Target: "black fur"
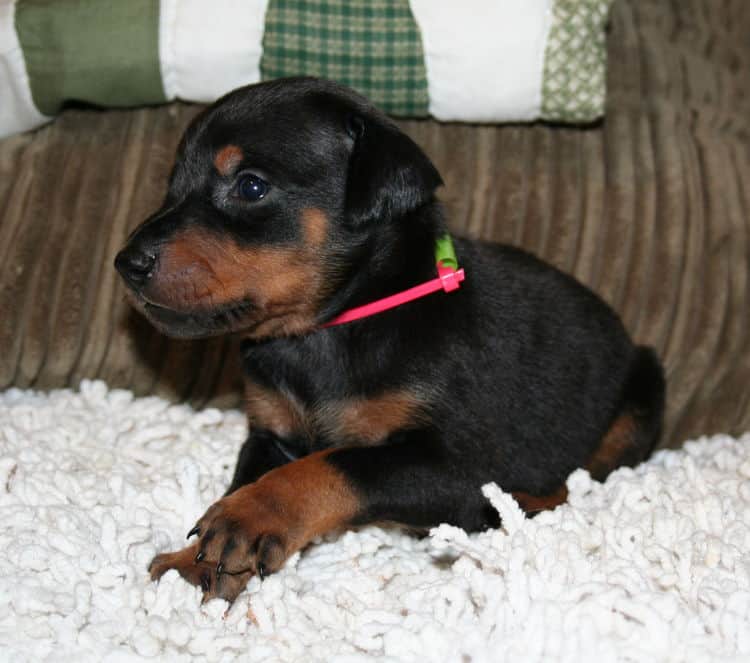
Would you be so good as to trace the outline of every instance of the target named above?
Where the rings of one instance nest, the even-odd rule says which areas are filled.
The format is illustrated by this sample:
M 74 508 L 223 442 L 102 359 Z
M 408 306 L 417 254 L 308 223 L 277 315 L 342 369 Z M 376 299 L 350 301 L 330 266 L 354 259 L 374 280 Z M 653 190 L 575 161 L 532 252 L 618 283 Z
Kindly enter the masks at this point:
M 414 143 L 361 97 L 337 85 L 311 79 L 289 79 L 240 89 L 224 97 L 194 122 L 182 143 L 163 209 L 134 233 L 117 262 L 143 311 L 164 331 L 182 337 L 234 331 L 248 336 L 242 347 L 244 370 L 256 382 L 291 396 L 303 407 L 407 388 L 425 399 L 425 416 L 419 423 L 394 432 L 378 446 L 365 446 L 320 434 L 277 440 L 271 431 L 254 429 L 242 451 L 230 492 L 294 457 L 337 446 L 327 461 L 343 472 L 362 501 L 356 522 L 390 520 L 425 527 L 445 521 L 475 530 L 496 523 L 479 489 L 492 480 L 507 490 L 542 496 L 555 492 L 574 469 L 585 466 L 616 418 L 631 412 L 638 426 L 637 443 L 622 463 L 637 463 L 651 451 L 658 437 L 664 403 L 664 378 L 654 353 L 633 345 L 616 314 L 598 297 L 571 277 L 517 248 L 455 238 L 456 253 L 467 278 L 458 292 L 437 294 L 363 320 L 326 329 L 317 327 L 342 311 L 435 277 L 434 241 L 445 229 L 442 209 L 434 194 L 442 180 L 430 161 Z M 198 225 L 250 249 L 259 246 L 292 246 L 302 241 L 299 220 L 303 208 L 322 208 L 331 222 L 325 250 L 327 277 L 337 286 L 322 300 L 309 329 L 289 336 L 256 337 L 251 323 L 218 317 L 212 308 L 164 312 L 149 307 L 137 265 L 146 254 L 158 263 L 159 253 L 179 229 Z M 218 177 L 211 164 L 214 153 L 227 143 L 241 146 L 246 157 L 241 166 L 266 178 L 274 190 L 262 201 L 249 206 L 232 198 L 232 182 Z

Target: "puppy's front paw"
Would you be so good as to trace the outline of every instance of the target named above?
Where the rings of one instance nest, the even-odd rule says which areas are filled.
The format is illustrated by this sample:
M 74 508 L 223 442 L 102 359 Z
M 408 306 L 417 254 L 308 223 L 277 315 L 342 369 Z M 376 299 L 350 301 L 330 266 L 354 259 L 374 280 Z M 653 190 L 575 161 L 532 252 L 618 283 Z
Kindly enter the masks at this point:
M 175 569 L 185 580 L 201 588 L 203 592 L 203 603 L 213 598 L 222 598 L 232 603 L 244 589 L 252 576 L 251 572 L 230 575 L 225 573 L 217 577 L 216 570 L 216 565 L 204 562 L 196 562 L 196 557 L 199 551 L 198 542 L 176 552 L 160 554 L 154 557 L 149 566 L 149 570 L 152 580 L 157 581 L 170 569 Z
M 244 486 L 211 506 L 190 533 L 199 535 L 194 563 L 198 565 L 208 564 L 215 571 L 217 586 L 222 589 L 225 575 L 231 578 L 245 574 L 257 574 L 261 579 L 279 569 L 295 548 L 291 532 L 295 529 L 283 504 L 278 502 L 275 497 L 257 483 Z
M 212 505 L 187 536 L 199 535 L 197 541 L 181 551 L 156 556 L 151 565 L 152 578 L 157 579 L 170 568 L 174 568 L 188 581 L 203 588 L 205 598 L 221 597 L 231 601 L 243 590 L 252 575 L 257 574 L 261 579 L 279 569 L 289 557 L 316 536 L 349 522 L 357 512 L 358 502 L 347 483 L 325 461 L 328 452 L 317 452 L 271 471 L 254 483 L 243 486 Z

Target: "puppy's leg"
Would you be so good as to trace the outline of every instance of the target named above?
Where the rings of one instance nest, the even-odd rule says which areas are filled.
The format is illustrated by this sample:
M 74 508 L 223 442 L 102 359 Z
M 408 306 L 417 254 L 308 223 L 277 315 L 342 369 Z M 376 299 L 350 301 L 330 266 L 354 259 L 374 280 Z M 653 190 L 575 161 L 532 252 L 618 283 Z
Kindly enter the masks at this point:
M 318 535 L 343 526 L 386 520 L 422 527 L 447 521 L 475 529 L 481 526 L 485 504 L 479 489 L 440 452 L 441 446 L 431 433 L 402 434 L 400 441 L 376 447 L 342 448 L 318 452 L 272 470 L 253 483 L 243 486 L 212 505 L 194 528 L 201 539 L 184 553 L 172 553 L 182 560 L 192 554 L 195 565 L 209 564 L 213 569 L 206 594 L 233 600 L 241 590 L 236 581 L 254 573 L 263 576 L 278 569 L 288 557 Z
M 290 462 L 293 458 L 283 452 L 282 449 L 289 447 L 289 442 L 278 438 L 274 433 L 265 429 L 251 428 L 251 432 L 240 450 L 232 481 L 224 495 L 229 495 L 240 487 L 255 481 L 267 472 Z
M 586 465 L 593 478 L 603 482 L 614 469 L 623 466 L 634 466 L 648 458 L 657 443 L 659 438 L 665 403 L 665 395 L 666 385 L 663 370 L 653 350 L 646 347 L 638 347 L 624 388 L 623 401 L 619 412 Z
M 255 428 L 251 432 L 240 451 L 232 482 L 224 495 L 229 495 L 239 488 L 255 481 L 270 470 L 290 462 L 290 458 L 280 450 L 285 447 L 278 444 L 276 436 L 268 430 Z M 159 580 L 166 571 L 173 568 L 187 581 L 202 588 L 204 595 L 204 601 L 217 596 L 216 564 L 195 560 L 199 550 L 198 541 L 179 551 L 157 555 L 148 566 L 152 580 Z M 252 571 L 228 576 L 222 580 L 222 588 L 226 596 L 235 596 L 243 590 L 252 575 Z

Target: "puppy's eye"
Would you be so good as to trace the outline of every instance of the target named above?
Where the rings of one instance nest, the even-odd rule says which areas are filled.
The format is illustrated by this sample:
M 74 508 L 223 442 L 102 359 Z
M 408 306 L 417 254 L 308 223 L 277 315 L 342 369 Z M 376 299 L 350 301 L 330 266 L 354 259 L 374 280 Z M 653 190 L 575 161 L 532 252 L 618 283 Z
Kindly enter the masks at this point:
M 263 179 L 251 174 L 247 174 L 240 177 L 237 184 L 237 192 L 240 197 L 250 202 L 258 201 L 264 197 L 268 193 L 269 186 Z

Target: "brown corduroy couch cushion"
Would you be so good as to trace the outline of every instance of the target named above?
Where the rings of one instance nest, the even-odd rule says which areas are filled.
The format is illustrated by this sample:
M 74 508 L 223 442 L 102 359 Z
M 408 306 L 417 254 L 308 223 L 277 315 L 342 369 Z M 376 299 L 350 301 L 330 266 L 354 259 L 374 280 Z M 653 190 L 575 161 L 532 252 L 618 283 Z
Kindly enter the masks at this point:
M 468 126 L 419 121 L 401 123 L 436 162 L 447 183 L 442 193 L 455 232 L 522 245 L 577 276 L 619 310 L 636 340 L 655 346 L 666 363 L 669 387 L 666 444 L 674 445 L 686 437 L 714 431 L 738 432 L 750 428 L 750 339 L 748 332 L 750 231 L 750 99 L 750 7 L 745 0 L 615 0 L 609 44 L 609 101 L 604 124 L 581 129 L 546 126 Z M 132 111 L 72 110 L 41 131 L 0 141 L 0 386 L 47 388 L 76 385 L 81 378 L 97 377 L 140 394 L 157 393 L 199 404 L 238 403 L 238 371 L 231 341 L 181 342 L 165 339 L 129 311 L 111 261 L 130 230 L 159 205 L 178 138 L 198 107 L 178 105 Z

